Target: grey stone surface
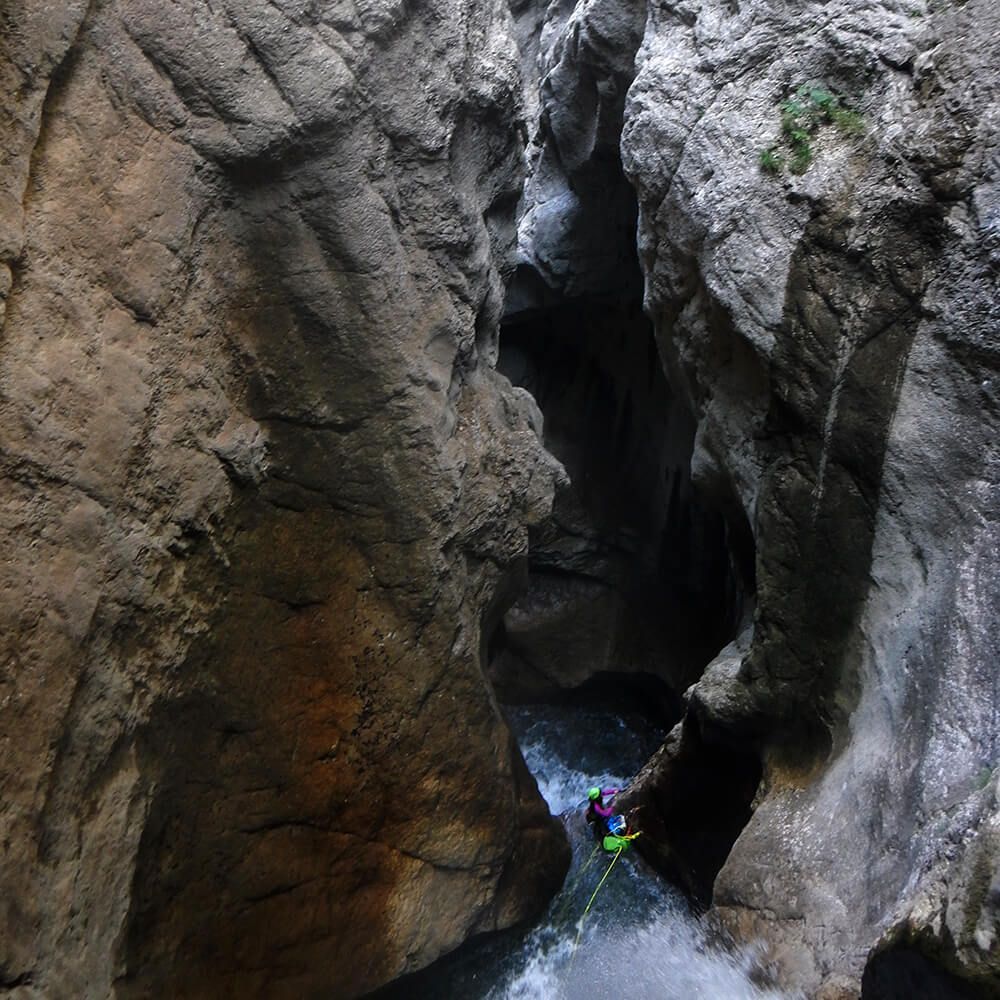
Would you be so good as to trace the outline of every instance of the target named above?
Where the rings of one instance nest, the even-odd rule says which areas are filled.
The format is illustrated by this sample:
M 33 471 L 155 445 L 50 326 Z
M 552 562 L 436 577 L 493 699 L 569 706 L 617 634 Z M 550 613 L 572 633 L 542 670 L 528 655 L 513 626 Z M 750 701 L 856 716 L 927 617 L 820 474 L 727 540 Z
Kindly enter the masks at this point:
M 619 149 L 624 106 L 645 19 L 644 5 L 616 0 L 583 3 L 511 2 L 523 66 L 529 127 L 528 174 L 519 211 L 518 269 L 508 295 L 500 370 L 533 393 L 545 414 L 544 441 L 568 471 L 572 485 L 557 496 L 552 519 L 533 533 L 528 589 L 505 619 L 490 673 L 502 698 L 536 697 L 575 687 L 599 673 L 649 673 L 666 681 L 669 716 L 705 661 L 722 646 L 743 609 L 718 513 L 700 507 L 691 492 L 690 457 L 695 426 L 690 414 L 667 385 L 641 302 L 642 278 L 636 255 L 634 192 L 624 176 Z
M 715 909 L 740 933 L 769 940 L 786 982 L 812 995 L 856 995 L 870 948 L 908 925 L 936 966 L 995 987 L 996 963 L 995 851 L 987 850 L 995 815 L 979 788 L 997 763 L 1000 462 L 998 451 L 997 259 L 1000 17 L 994 4 L 692 2 L 653 3 L 625 115 L 623 158 L 640 200 L 639 242 L 649 310 L 671 378 L 699 420 L 692 466 L 696 485 L 754 533 L 757 549 L 757 606 L 751 643 L 737 670 L 719 663 L 692 693 L 689 714 L 713 738 L 762 753 L 766 769 L 753 816 L 715 882 Z M 812 136 L 814 162 L 801 176 L 763 171 L 759 153 L 781 141 L 780 103 L 804 83 L 828 88 L 864 118 L 861 136 L 825 124 Z M 964 927 L 958 935 L 943 930 L 950 914 Z
M 513 596 L 527 547 L 527 527 L 547 515 L 562 470 L 538 445 L 536 411 L 493 368 L 504 278 L 513 267 L 515 208 L 522 176 L 519 70 L 506 7 L 491 0 L 413 6 L 390 0 L 321 3 L 114 0 L 99 4 L 5 4 L 0 15 L 3 163 L 0 179 L 0 290 L 6 307 L 0 347 L 1 585 L 0 765 L 0 990 L 19 997 L 355 995 L 427 963 L 474 932 L 511 924 L 537 910 L 563 874 L 568 851 L 503 723 L 481 667 L 482 639 Z
M 645 16 L 643 4 L 617 0 L 576 3 L 560 0 L 546 4 L 531 0 L 511 0 L 522 58 L 529 126 L 528 175 L 519 218 L 518 264 L 538 274 L 548 292 L 568 297 L 607 295 L 625 298 L 634 293 L 638 276 L 634 268 L 635 199 L 622 175 L 619 151 L 625 96 L 634 76 L 633 58 L 640 42 Z M 508 309 L 515 310 L 539 304 L 540 295 L 516 284 Z
M 6 5 L 0 9 L 0 308 L 0 461 L 3 471 L 0 580 L 0 988 L 19 999 L 68 996 L 354 995 L 429 962 L 471 935 L 527 917 L 562 874 L 566 852 L 484 681 L 485 643 L 524 584 L 530 524 L 557 568 L 580 567 L 598 579 L 566 600 L 552 580 L 507 619 L 531 646 L 589 655 L 622 606 L 599 602 L 608 522 L 556 508 L 556 531 L 544 523 L 563 470 L 539 447 L 540 411 L 494 370 L 505 280 L 520 264 L 512 314 L 598 297 L 626 314 L 639 284 L 633 262 L 635 212 L 617 152 L 638 198 L 638 257 L 672 402 L 684 404 L 691 477 L 700 497 L 756 557 L 756 613 L 689 693 L 687 715 L 631 794 L 662 829 L 663 864 L 697 879 L 682 857 L 702 838 L 716 870 L 746 812 L 754 811 L 714 882 L 716 914 L 742 936 L 766 940 L 786 984 L 821 998 L 872 993 L 911 959 L 988 997 L 997 989 L 1000 463 L 998 431 L 1000 218 L 999 14 L 992 0 L 685 0 L 542 2 L 441 2 L 110 2 Z M 802 175 L 762 170 L 760 152 L 782 144 L 780 103 L 804 83 L 827 88 L 861 116 L 861 135 L 824 123 L 811 138 L 814 162 Z M 517 235 L 523 103 L 529 125 L 528 176 Z M 665 814 L 679 802 L 687 811 L 680 838 Z

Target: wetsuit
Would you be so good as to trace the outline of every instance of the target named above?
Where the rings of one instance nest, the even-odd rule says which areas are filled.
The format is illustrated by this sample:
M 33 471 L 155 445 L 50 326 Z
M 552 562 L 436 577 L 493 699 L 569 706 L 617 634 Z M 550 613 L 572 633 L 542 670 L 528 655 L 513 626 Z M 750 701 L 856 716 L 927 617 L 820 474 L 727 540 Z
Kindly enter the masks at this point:
M 618 792 L 619 788 L 607 788 L 601 790 L 601 797 L 590 802 L 586 815 L 587 823 L 592 823 L 600 821 L 601 827 L 605 826 L 608 818 L 614 814 L 614 806 L 610 803 L 606 806 L 603 804 L 606 797 L 612 796 Z

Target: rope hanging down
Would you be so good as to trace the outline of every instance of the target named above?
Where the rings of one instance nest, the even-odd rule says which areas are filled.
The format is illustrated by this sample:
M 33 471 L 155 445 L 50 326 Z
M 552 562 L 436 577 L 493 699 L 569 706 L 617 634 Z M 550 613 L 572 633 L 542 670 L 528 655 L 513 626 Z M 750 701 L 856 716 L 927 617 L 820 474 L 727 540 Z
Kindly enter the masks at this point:
M 563 898 L 556 912 L 556 916 L 560 922 L 567 916 L 572 903 L 574 892 L 600 851 L 602 847 L 600 841 L 594 848 L 590 855 L 563 893 Z
M 593 903 L 601 888 L 604 884 L 625 848 L 624 846 L 618 848 L 612 861 L 591 897 L 581 917 L 577 936 L 573 948 L 572 957 L 574 958 L 581 939 L 584 923 Z
M 622 853 L 627 850 L 633 840 L 640 836 L 641 830 L 635 833 L 614 838 L 619 844 L 609 867 L 595 889 L 586 906 L 581 917 L 577 935 L 572 952 L 571 963 L 574 958 L 581 939 L 584 922 L 600 890 L 606 881 Z M 607 840 L 612 838 L 604 838 Z

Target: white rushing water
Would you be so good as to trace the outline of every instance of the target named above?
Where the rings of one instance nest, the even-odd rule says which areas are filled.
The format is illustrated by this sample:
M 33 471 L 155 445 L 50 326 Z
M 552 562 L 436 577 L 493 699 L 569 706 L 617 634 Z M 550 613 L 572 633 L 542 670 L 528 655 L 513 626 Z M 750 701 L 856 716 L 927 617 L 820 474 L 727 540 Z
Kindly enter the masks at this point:
M 771 1000 L 782 995 L 758 984 L 757 956 L 752 949 L 727 949 L 712 940 L 707 928 L 691 911 L 683 897 L 655 875 L 635 852 L 623 853 L 599 891 L 585 920 L 581 919 L 588 902 L 613 860 L 597 843 L 583 819 L 586 789 L 594 784 L 622 786 L 658 745 L 664 734 L 637 717 L 625 721 L 608 710 L 546 706 L 510 709 L 509 717 L 526 759 L 552 812 L 562 817 L 573 849 L 573 863 L 564 886 L 535 928 L 488 937 L 402 984 L 390 995 L 415 1000 L 625 1000 Z

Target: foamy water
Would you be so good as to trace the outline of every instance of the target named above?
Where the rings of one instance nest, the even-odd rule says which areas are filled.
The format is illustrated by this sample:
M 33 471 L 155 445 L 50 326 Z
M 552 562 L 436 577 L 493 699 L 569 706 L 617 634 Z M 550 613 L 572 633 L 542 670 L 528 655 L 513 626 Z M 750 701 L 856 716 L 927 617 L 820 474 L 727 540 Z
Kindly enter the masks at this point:
M 608 876 L 584 921 L 583 911 L 613 859 L 596 843 L 583 818 L 588 787 L 597 784 L 623 787 L 661 742 L 664 734 L 637 717 L 625 721 L 609 711 L 547 706 L 510 709 L 509 719 L 527 761 L 552 812 L 562 817 L 573 851 L 573 863 L 564 886 L 535 928 L 491 936 L 403 983 L 390 996 L 415 1000 L 676 1000 L 778 1000 L 783 996 L 758 984 L 758 957 L 753 949 L 724 949 L 690 909 L 682 896 L 657 877 L 634 851 L 622 855 Z
M 511 709 L 510 715 L 511 724 L 517 734 L 524 758 L 553 814 L 559 816 L 572 810 L 586 808 L 586 792 L 591 786 L 624 787 L 630 778 L 627 774 L 581 768 L 597 755 L 603 765 L 622 764 L 609 753 L 586 745 L 590 741 L 611 747 L 628 747 L 626 758 L 635 756 L 634 745 L 650 741 L 633 732 L 623 719 L 606 712 L 584 711 L 547 706 Z M 577 732 L 567 733 L 567 712 L 579 728 Z M 582 765 L 578 767 L 569 761 L 578 762 Z M 650 735 L 657 731 L 647 728 Z
M 651 902 L 647 894 L 641 894 L 637 908 L 623 902 L 619 892 L 612 905 L 599 894 L 594 906 L 604 909 L 588 916 L 578 945 L 575 939 L 580 930 L 579 918 L 562 927 L 549 925 L 535 930 L 523 944 L 518 966 L 486 993 L 488 1000 L 578 1000 L 582 998 L 620 997 L 629 1000 L 778 1000 L 782 995 L 754 983 L 759 957 L 753 949 L 725 950 L 710 942 L 701 923 L 690 912 L 683 900 L 664 898 Z M 649 876 L 620 861 L 608 879 L 617 877 L 626 885 Z M 606 856 L 602 854 L 602 863 L 593 870 L 594 886 L 606 871 Z

